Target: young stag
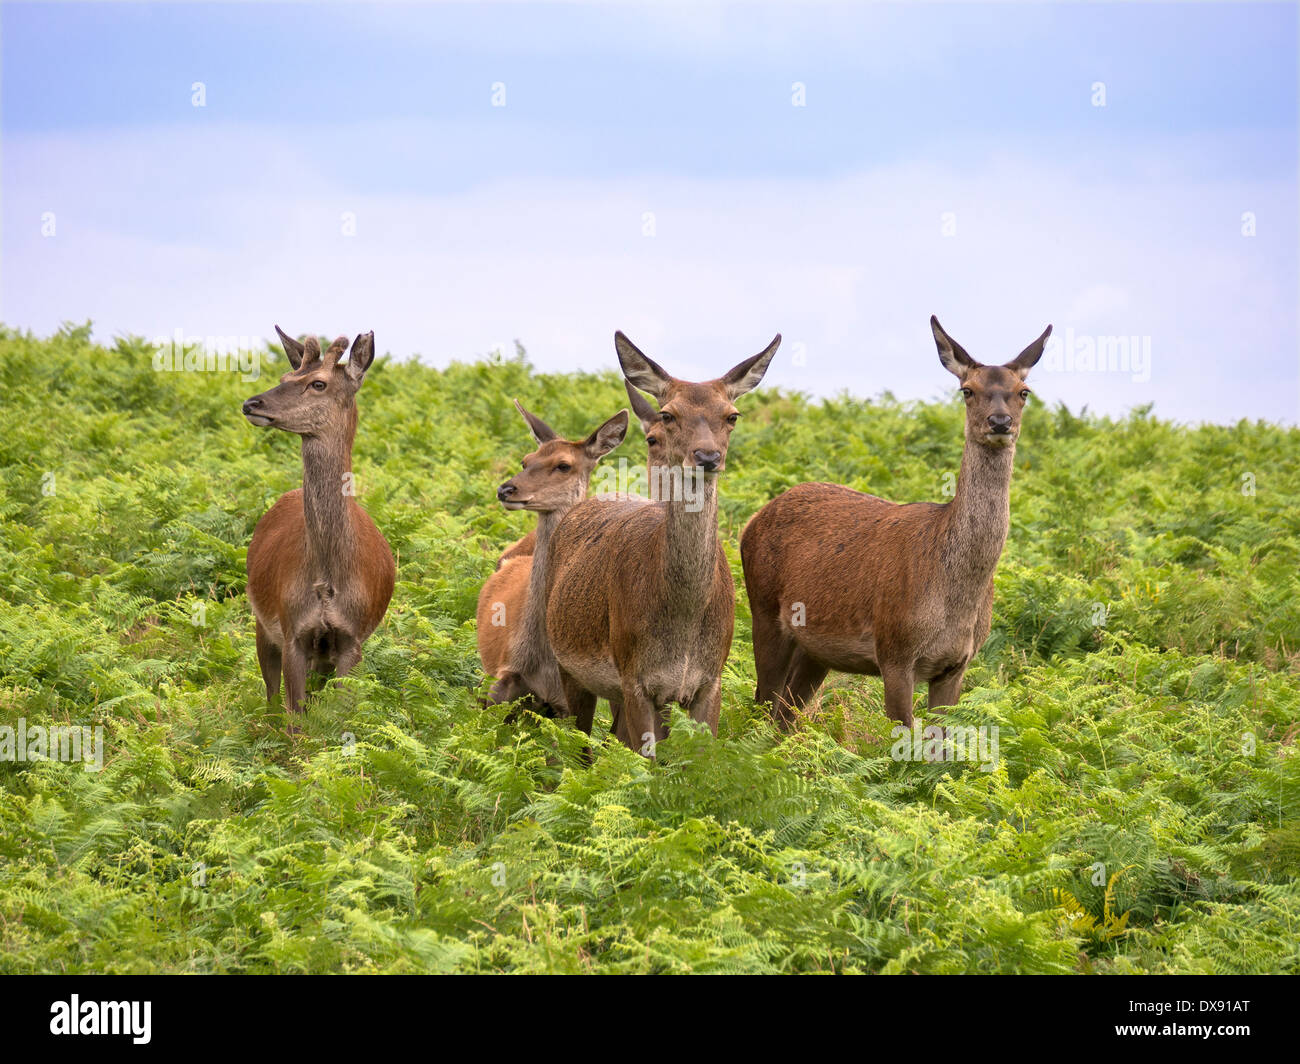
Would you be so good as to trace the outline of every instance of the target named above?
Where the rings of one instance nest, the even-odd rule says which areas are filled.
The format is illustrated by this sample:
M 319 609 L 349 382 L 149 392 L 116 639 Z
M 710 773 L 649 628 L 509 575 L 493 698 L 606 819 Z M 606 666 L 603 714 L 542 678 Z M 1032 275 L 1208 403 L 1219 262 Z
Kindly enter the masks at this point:
M 914 685 L 926 681 L 931 710 L 957 704 L 966 667 L 990 631 L 994 573 L 1008 533 L 1010 481 L 1022 410 L 1030 393 L 1024 379 L 1042 355 L 1051 326 L 1013 360 L 1001 366 L 979 364 L 931 318 L 941 364 L 959 379 L 966 406 L 964 453 L 952 502 L 897 504 L 838 485 L 804 482 L 759 509 L 742 534 L 741 555 L 752 614 L 758 702 L 771 703 L 776 720 L 786 728 L 832 670 L 883 677 L 886 715 L 911 727 Z
M 720 676 L 730 647 L 734 618 L 734 586 L 718 533 L 717 475 L 724 470 L 731 431 L 740 414 L 733 401 L 759 384 L 780 343 L 779 334 L 766 349 L 712 382 L 692 383 L 674 379 L 618 332 L 615 347 L 627 382 L 657 398 L 659 411 L 649 406 L 652 466 L 657 452 L 664 476 L 651 478 L 660 501 L 590 499 L 575 507 L 560 523 L 548 543 L 547 627 L 569 708 L 581 728 L 590 734 L 597 697 L 610 700 L 618 737 L 634 749 L 653 753 L 647 739 L 666 736 L 665 705 L 675 701 L 716 733 L 720 706 Z
M 353 496 L 351 454 L 357 423 L 356 395 L 374 356 L 373 332 L 355 337 L 347 363 L 338 364 L 348 346 L 345 336 L 334 340 L 323 357 L 314 337 L 301 344 L 276 327 L 292 369 L 278 386 L 244 401 L 243 414 L 255 426 L 276 428 L 302 436 L 303 487 L 284 494 L 258 522 L 247 553 L 248 596 L 256 621 L 256 648 L 269 702 L 280 690 L 282 669 L 288 710 L 300 712 L 305 696 L 307 670 L 345 676 L 361 658 L 363 644 L 384 616 L 394 588 L 395 566 L 389 544 Z
M 559 520 L 586 496 L 590 477 L 599 460 L 623 441 L 628 423 L 627 410 L 621 410 L 582 441 L 567 441 L 515 401 L 539 449 L 524 457 L 522 471 L 498 487 L 497 496 L 507 510 L 530 510 L 539 514 L 532 553 L 520 553 L 522 539 L 504 554 L 480 593 L 477 611 L 477 642 L 484 673 L 497 678 L 488 697 L 491 705 L 529 696 L 537 703 L 563 713 L 566 707 L 558 670 L 547 640 L 545 618 L 546 547 Z

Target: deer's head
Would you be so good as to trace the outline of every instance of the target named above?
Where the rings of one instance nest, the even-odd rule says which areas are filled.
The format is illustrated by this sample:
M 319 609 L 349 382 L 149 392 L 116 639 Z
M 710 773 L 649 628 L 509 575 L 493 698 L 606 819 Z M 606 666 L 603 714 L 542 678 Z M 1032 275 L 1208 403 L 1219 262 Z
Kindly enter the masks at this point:
M 1021 415 L 1031 391 L 1024 384 L 1029 371 L 1040 359 L 1052 329 L 1051 325 L 1013 360 L 1001 365 L 986 365 L 976 361 L 944 331 L 936 317 L 931 316 L 931 324 L 941 363 L 959 379 L 966 406 L 965 436 L 968 441 L 990 447 L 1004 447 L 1014 444 L 1020 431 Z
M 562 438 L 542 420 L 529 412 L 516 399 L 515 403 L 539 448 L 523 458 L 522 471 L 503 483 L 497 490 L 498 497 L 507 510 L 529 510 L 542 513 L 569 509 L 585 497 L 591 475 L 599 459 L 621 443 L 628 427 L 628 412 L 622 409 L 582 441 L 570 441 Z
M 355 396 L 374 357 L 374 332 L 358 335 L 354 340 L 346 364 L 338 361 L 348 349 L 346 337 L 337 337 L 322 356 L 318 341 L 312 336 L 301 343 L 285 334 L 277 325 L 276 329 L 292 368 L 275 387 L 248 399 L 243 404 L 243 413 L 252 424 L 262 427 L 274 427 L 303 436 L 351 435 L 355 430 L 356 420 Z
M 649 439 L 653 434 L 655 441 L 650 447 L 662 449 L 661 465 L 680 466 L 712 474 L 723 472 L 731 432 L 740 415 L 734 404 L 735 399 L 756 387 L 765 373 L 782 340 L 779 333 L 765 350 L 735 366 L 720 378 L 702 383 L 686 382 L 673 377 L 635 347 L 623 333 L 617 332 L 615 336 L 616 351 L 627 382 L 654 397 L 658 404 L 658 411 L 645 402 L 646 415 L 638 410 Z M 655 421 L 653 432 L 647 422 Z M 651 464 L 655 464 L 652 449 Z

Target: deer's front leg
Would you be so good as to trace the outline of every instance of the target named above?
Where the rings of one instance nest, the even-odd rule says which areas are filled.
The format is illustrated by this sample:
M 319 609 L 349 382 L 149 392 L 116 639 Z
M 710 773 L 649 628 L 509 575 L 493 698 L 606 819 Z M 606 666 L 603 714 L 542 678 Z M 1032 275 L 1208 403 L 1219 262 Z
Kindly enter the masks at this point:
M 941 713 L 944 707 L 956 707 L 961 692 L 966 665 L 962 664 L 953 668 L 941 676 L 930 681 L 928 691 L 928 707 L 932 712 Z
M 915 683 L 913 664 L 909 662 L 904 664 L 880 662 L 881 673 L 884 686 L 886 715 L 890 719 L 901 723 L 911 729 L 913 723 L 913 698 Z
M 355 641 L 347 644 L 341 648 L 335 661 L 335 677 L 341 677 L 346 675 L 360 662 L 362 655 L 362 645 L 360 641 Z
M 720 679 L 711 685 L 701 688 L 696 694 L 687 709 L 689 714 L 693 720 L 706 723 L 716 738 L 720 713 L 721 697 Z
M 297 638 L 285 639 L 282 657 L 282 664 L 284 676 L 286 707 L 292 715 L 302 712 L 306 694 L 307 654 Z
M 654 757 L 654 743 L 666 737 L 667 731 L 659 708 L 633 680 L 625 679 L 623 685 L 622 709 L 619 722 L 622 730 L 620 737 L 632 749 L 650 757 Z

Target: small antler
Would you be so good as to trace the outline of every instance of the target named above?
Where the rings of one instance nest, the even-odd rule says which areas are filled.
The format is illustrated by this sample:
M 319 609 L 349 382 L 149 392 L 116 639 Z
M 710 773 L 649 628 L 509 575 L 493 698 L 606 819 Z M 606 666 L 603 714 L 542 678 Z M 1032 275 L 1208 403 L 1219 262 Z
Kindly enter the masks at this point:
M 305 369 L 310 367 L 320 360 L 321 356 L 320 348 L 318 340 L 313 336 L 308 336 L 303 343 L 304 352 L 299 367 L 300 370 Z
M 332 369 L 346 352 L 348 348 L 348 341 L 346 337 L 340 336 L 331 343 L 324 356 L 324 367 L 327 369 Z

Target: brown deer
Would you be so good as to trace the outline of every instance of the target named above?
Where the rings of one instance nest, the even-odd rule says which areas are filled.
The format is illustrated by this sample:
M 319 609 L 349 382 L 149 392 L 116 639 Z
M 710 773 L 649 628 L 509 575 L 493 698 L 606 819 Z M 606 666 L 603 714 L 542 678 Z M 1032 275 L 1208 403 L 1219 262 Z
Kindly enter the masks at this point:
M 498 570 L 507 562 L 515 558 L 531 557 L 536 551 L 537 530 L 533 529 L 506 549 L 499 558 L 496 566 Z
M 624 384 L 633 412 L 641 423 L 647 444 L 647 485 L 652 499 L 665 498 L 664 487 L 671 484 L 671 477 L 665 456 L 664 438 L 660 413 L 625 379 Z M 621 698 L 609 698 L 612 716 L 610 735 L 620 736 L 622 704 Z
M 245 401 L 242 410 L 250 424 L 292 432 L 302 437 L 303 487 L 284 494 L 257 523 L 247 554 L 247 594 L 255 617 L 257 654 L 270 703 L 280 690 L 283 669 L 286 703 L 291 714 L 302 710 L 308 670 L 344 676 L 360 661 L 364 642 L 383 619 L 394 588 L 396 568 L 389 545 L 364 509 L 353 498 L 351 455 L 357 424 L 356 396 L 374 356 L 373 332 L 356 336 L 346 364 L 338 364 L 348 347 L 346 337 L 336 339 L 322 357 L 318 341 L 310 337 L 301 344 L 276 327 L 292 369 L 277 386 Z
M 609 699 L 618 735 L 628 746 L 653 756 L 653 741 L 667 735 L 664 707 L 674 701 L 716 732 L 720 706 L 720 677 L 730 647 L 734 620 L 734 586 L 718 532 L 717 477 L 724 469 L 731 432 L 739 415 L 733 401 L 759 384 L 781 339 L 718 378 L 701 384 L 677 380 L 644 355 L 620 332 L 615 335 L 616 350 L 627 382 L 657 398 L 659 409 L 637 410 L 651 429 L 666 476 L 661 501 L 589 499 L 566 514 L 548 543 L 547 627 L 570 711 L 589 735 L 598 697 Z
M 656 475 L 655 470 L 661 465 L 662 445 L 654 429 L 659 423 L 659 414 L 641 394 L 625 381 L 625 387 L 634 411 L 641 423 L 646 436 L 647 448 L 647 471 L 652 493 Z M 506 549 L 499 558 L 496 566 L 497 570 L 510 559 L 534 555 L 536 548 L 537 530 L 533 529 Z
M 566 708 L 558 670 L 547 640 L 545 622 L 546 547 L 554 529 L 564 515 L 586 496 L 591 475 L 599 460 L 623 441 L 628 423 L 628 412 L 622 409 L 582 441 L 567 441 L 515 400 L 516 405 L 539 448 L 524 458 L 522 471 L 498 487 L 497 496 L 507 510 L 531 510 L 539 515 L 531 553 L 519 551 L 525 540 L 518 541 L 499 560 L 498 567 L 481 589 L 477 611 L 477 642 L 484 673 L 497 679 L 490 691 L 489 705 L 526 698 L 563 714 Z
M 964 451 L 954 498 L 948 503 L 897 504 L 835 484 L 804 482 L 760 508 L 741 535 L 741 555 L 752 615 L 758 703 L 771 703 L 777 723 L 788 728 L 830 670 L 882 676 L 887 717 L 912 727 L 914 685 L 927 681 L 930 710 L 956 705 L 966 667 L 990 632 L 994 575 L 1009 529 L 1009 488 L 1022 410 L 1030 393 L 1024 378 L 1042 355 L 1051 326 L 1013 360 L 1001 366 L 979 364 L 931 318 L 941 364 L 959 379 L 966 407 Z

